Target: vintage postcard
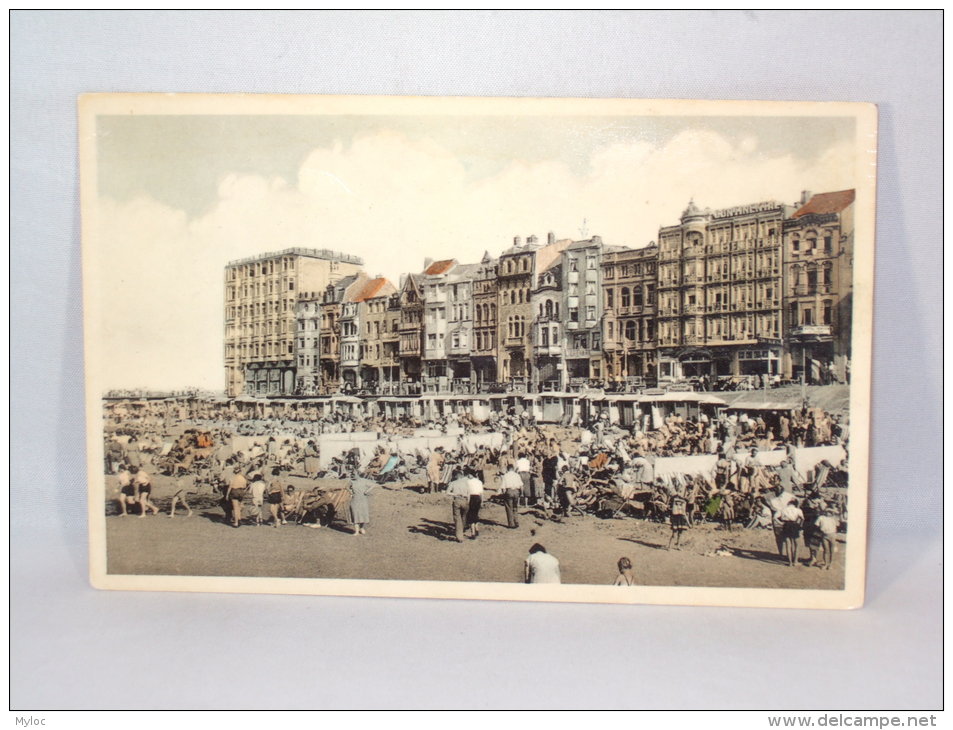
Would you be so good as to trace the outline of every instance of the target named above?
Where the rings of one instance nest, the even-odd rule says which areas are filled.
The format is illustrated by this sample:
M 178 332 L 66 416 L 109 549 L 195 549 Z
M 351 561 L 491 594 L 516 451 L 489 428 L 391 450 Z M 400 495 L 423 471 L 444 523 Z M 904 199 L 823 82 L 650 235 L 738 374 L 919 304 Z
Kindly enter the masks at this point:
M 79 100 L 82 201 L 91 582 L 98 588 L 121 589 L 840 608 L 862 606 L 865 570 L 877 115 L 870 104 L 567 99 L 426 98 L 145 94 L 91 94 Z

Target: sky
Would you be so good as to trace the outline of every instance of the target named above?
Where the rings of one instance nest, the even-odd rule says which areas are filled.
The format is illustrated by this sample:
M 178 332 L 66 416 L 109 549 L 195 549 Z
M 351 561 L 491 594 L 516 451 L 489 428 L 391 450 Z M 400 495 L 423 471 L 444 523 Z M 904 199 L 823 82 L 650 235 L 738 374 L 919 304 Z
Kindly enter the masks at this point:
M 223 269 L 230 260 L 291 247 L 328 248 L 362 256 L 368 274 L 386 276 L 397 284 L 401 273 L 422 270 L 425 258 L 478 262 L 486 250 L 496 256 L 518 236 L 573 238 L 601 235 L 606 244 L 643 247 L 656 239 L 659 226 L 675 224 L 689 201 L 714 209 L 768 200 L 794 203 L 804 189 L 819 192 L 853 188 L 855 143 L 853 118 L 799 117 L 282 116 L 119 115 L 97 117 L 97 226 L 92 261 L 102 273 L 103 330 L 107 351 L 102 382 L 109 388 L 223 388 Z

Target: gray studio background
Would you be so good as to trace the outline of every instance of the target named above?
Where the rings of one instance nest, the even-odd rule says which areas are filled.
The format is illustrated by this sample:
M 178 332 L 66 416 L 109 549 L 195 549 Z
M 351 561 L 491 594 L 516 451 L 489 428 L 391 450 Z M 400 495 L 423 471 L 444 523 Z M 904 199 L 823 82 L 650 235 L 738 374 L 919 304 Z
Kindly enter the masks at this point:
M 927 709 L 941 704 L 941 23 L 940 12 L 735 12 L 392 13 L 22 12 L 11 15 L 11 707 L 20 710 L 99 708 L 341 708 L 345 707 Z M 867 606 L 856 612 L 522 604 L 483 602 L 99 592 L 87 586 L 81 287 L 75 108 L 78 93 L 168 91 L 827 100 L 876 102 L 880 110 L 878 230 L 876 275 L 871 503 Z

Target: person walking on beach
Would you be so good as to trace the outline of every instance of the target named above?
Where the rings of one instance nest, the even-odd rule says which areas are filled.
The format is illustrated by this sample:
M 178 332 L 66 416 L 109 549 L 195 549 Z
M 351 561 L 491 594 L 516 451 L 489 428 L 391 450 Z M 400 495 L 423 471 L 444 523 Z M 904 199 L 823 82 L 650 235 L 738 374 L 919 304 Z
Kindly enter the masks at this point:
M 152 502 L 150 497 L 152 488 L 150 476 L 144 470 L 136 466 L 129 468 L 132 475 L 132 483 L 135 490 L 140 507 L 140 518 L 144 518 L 148 509 L 152 509 L 153 514 L 159 514 L 159 508 Z
M 469 501 L 467 517 L 467 525 L 469 532 L 470 539 L 477 539 L 479 531 L 478 528 L 484 490 L 483 482 L 476 476 L 475 472 L 470 471 L 467 479 L 469 495 Z
M 244 475 L 242 475 L 240 466 L 236 465 L 233 471 L 234 473 L 229 483 L 225 496 L 226 500 L 230 502 L 232 514 L 232 526 L 238 528 L 240 524 L 242 513 L 242 505 L 247 489 L 248 482 Z
M 511 465 L 502 478 L 502 485 L 504 503 L 506 511 L 508 528 L 513 529 L 518 528 L 519 524 L 517 516 L 517 511 L 522 490 L 523 484 L 522 480 L 516 470 L 515 465 Z
M 370 518 L 369 495 L 376 485 L 371 481 L 361 476 L 355 468 L 352 473 L 350 488 L 351 492 L 350 513 L 354 536 L 367 533 L 365 527 L 369 522 Z
M 467 516 L 469 509 L 469 480 L 461 470 L 457 470 L 455 474 L 456 478 L 448 484 L 447 493 L 451 500 L 451 507 L 455 533 L 455 540 L 459 543 L 463 542 L 467 523 Z

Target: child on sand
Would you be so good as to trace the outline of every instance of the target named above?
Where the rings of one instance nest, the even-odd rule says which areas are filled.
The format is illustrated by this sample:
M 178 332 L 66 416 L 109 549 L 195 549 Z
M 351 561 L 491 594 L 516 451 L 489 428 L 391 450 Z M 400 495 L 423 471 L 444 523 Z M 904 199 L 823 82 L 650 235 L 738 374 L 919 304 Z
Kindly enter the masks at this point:
M 670 509 L 670 519 L 672 532 L 670 538 L 667 549 L 671 549 L 673 541 L 676 549 L 680 549 L 680 541 L 682 533 L 687 529 L 687 500 L 682 493 L 676 493 L 672 498 Z
M 621 557 L 618 562 L 618 566 L 619 574 L 614 583 L 615 586 L 634 586 L 634 577 L 632 571 L 632 563 L 628 557 Z
M 821 567 L 827 570 L 831 568 L 835 551 L 835 539 L 839 523 L 836 513 L 833 509 L 828 508 L 816 519 L 816 525 L 821 536 L 821 561 L 818 567 Z

